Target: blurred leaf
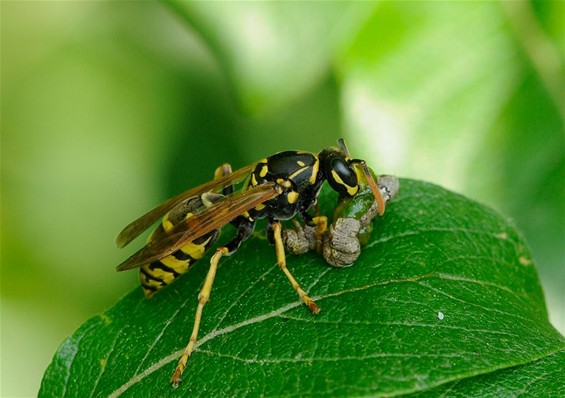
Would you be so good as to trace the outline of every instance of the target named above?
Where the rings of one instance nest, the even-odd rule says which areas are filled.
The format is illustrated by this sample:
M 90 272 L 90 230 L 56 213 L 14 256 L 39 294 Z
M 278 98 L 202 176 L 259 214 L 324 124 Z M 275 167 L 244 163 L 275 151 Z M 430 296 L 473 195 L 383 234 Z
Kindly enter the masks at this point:
M 210 303 L 206 306 L 197 349 L 191 358 L 179 390 L 172 390 L 168 380 L 191 331 L 198 290 L 207 268 L 204 263 L 148 301 L 137 288 L 107 312 L 86 322 L 75 334 L 65 340 L 45 374 L 39 396 L 149 396 L 286 395 L 290 394 L 332 396 L 355 395 L 394 395 L 427 391 L 444 386 L 450 391 L 485 395 L 494 388 L 479 381 L 492 379 L 509 388 L 516 380 L 527 385 L 540 383 L 538 370 L 554 379 L 556 369 L 563 368 L 565 341 L 549 324 L 540 285 L 527 247 L 513 227 L 490 209 L 431 184 L 409 180 L 401 180 L 401 194 L 390 204 L 384 217 L 378 220 L 372 239 L 353 268 L 329 269 L 317 255 L 289 256 L 288 265 L 297 278 L 323 308 L 321 314 L 313 317 L 298 301 L 295 293 L 276 266 L 273 248 L 269 248 L 263 239 L 252 238 L 235 255 L 222 261 Z M 559 385 L 549 382 L 539 396 L 556 395 Z
M 333 2 L 327 3 L 246 2 L 190 2 L 170 0 L 172 6 L 202 37 L 215 55 L 228 78 L 243 109 L 253 114 L 271 111 L 296 99 L 319 83 L 331 68 L 331 62 L 337 52 L 347 45 L 375 4 L 370 2 L 360 3 Z
M 338 61 L 338 68 L 343 85 L 342 96 L 344 127 L 352 151 L 387 173 L 434 181 L 492 206 L 513 218 L 524 233 L 535 255 L 549 299 L 563 323 L 563 308 L 565 241 L 565 140 L 565 102 L 557 100 L 564 94 L 563 40 L 561 20 L 565 7 L 564 2 L 520 2 L 383 2 L 367 21 L 351 46 Z
M 475 173 L 470 172 L 469 166 L 475 163 L 493 124 L 521 80 L 524 64 L 498 4 L 493 2 L 452 4 L 445 2 L 418 3 L 386 2 L 373 13 L 339 64 L 344 83 L 343 98 L 346 127 L 348 131 L 355 132 L 350 141 L 362 147 L 388 171 L 401 175 L 434 176 L 435 180 L 462 189 Z
M 335 143 L 340 134 L 339 92 L 335 81 L 328 79 L 299 100 L 267 118 L 245 118 L 237 112 L 232 102 L 227 101 L 225 92 L 218 87 L 218 83 L 195 78 L 186 91 L 190 94 L 189 104 L 184 112 L 184 121 L 170 127 L 175 134 L 166 147 L 162 156 L 168 163 L 168 172 L 162 176 L 169 186 L 167 192 L 171 196 L 189 187 L 208 181 L 213 170 L 221 163 L 230 162 L 234 169 L 279 151 L 296 149 L 317 151 L 324 147 Z M 301 131 L 308 134 L 295 134 Z

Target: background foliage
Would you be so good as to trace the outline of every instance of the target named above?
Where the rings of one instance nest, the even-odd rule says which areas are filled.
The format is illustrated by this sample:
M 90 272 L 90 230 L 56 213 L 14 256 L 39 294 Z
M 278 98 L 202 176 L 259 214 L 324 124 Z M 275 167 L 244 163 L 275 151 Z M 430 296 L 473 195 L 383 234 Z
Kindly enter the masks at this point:
M 545 290 L 552 322 L 564 332 L 565 250 L 565 116 L 563 59 L 565 50 L 562 2 L 527 2 L 443 3 L 239 3 L 221 4 L 172 2 L 2 3 L 2 386 L 1 395 L 34 395 L 38 390 L 41 376 L 60 342 L 87 318 L 108 307 L 136 285 L 135 273 L 116 275 L 113 267 L 129 253 L 113 249 L 112 239 L 122 226 L 159 201 L 192 185 L 208 180 L 217 164 L 228 160 L 236 167 L 283 149 L 318 150 L 344 136 L 354 154 L 365 159 L 378 171 L 432 181 L 490 205 L 515 221 L 531 247 Z

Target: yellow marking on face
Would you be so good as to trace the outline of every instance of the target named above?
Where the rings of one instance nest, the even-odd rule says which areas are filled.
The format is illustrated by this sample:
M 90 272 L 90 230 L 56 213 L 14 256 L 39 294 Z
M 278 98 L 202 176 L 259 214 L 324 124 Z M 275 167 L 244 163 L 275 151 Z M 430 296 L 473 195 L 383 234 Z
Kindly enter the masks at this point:
M 366 177 L 361 166 L 360 166 L 356 164 L 354 166 L 354 170 L 357 176 L 358 181 L 365 181 L 366 183 Z
M 359 189 L 359 186 L 351 187 L 348 186 L 347 189 L 349 195 L 352 196 L 356 195 Z
M 293 204 L 298 200 L 299 194 L 298 192 L 293 191 L 288 193 L 287 198 L 289 204 Z
M 259 172 L 259 176 L 263 178 L 267 175 L 268 171 L 268 167 L 267 165 L 263 165 L 260 170 Z
M 251 176 L 251 186 L 255 187 L 256 186 L 258 185 L 258 182 L 254 173 Z
M 309 179 L 309 182 L 313 185 L 316 181 L 319 169 L 319 160 L 316 156 L 315 159 L 315 160 L 312 166 L 312 173 Z

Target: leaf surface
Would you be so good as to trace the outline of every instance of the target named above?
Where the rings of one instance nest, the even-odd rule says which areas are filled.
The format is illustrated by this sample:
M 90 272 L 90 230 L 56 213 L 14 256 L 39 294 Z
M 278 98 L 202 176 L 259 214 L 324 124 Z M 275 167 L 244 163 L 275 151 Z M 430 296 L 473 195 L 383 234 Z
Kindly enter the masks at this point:
M 377 220 L 371 240 L 354 266 L 341 269 L 329 268 L 318 255 L 287 256 L 289 270 L 323 309 L 317 317 L 308 312 L 276 264 L 274 250 L 260 236 L 248 240 L 235 255 L 221 261 L 210 302 L 205 307 L 199 340 L 184 375 L 184 382 L 174 391 L 168 381 L 191 332 L 198 290 L 207 269 L 205 260 L 171 286 L 147 301 L 138 288 L 105 313 L 88 321 L 63 343 L 44 376 L 39 396 L 173 396 L 314 395 L 319 396 L 428 394 L 433 397 L 447 391 L 465 395 L 472 392 L 479 396 L 492 391 L 491 381 L 511 389 L 515 380 L 540 392 L 557 391 L 556 374 L 565 364 L 564 339 L 548 322 L 544 299 L 530 253 L 519 234 L 504 218 L 482 205 L 431 184 L 402 179 L 400 194 L 389 206 L 383 218 Z
M 413 398 L 418 397 L 424 398 L 439 397 L 474 397 L 497 396 L 516 397 L 521 396 L 542 397 L 565 396 L 565 385 L 563 381 L 564 376 L 565 352 L 563 349 L 552 354 L 533 362 L 466 379 L 456 381 L 422 393 L 416 393 L 409 396 Z

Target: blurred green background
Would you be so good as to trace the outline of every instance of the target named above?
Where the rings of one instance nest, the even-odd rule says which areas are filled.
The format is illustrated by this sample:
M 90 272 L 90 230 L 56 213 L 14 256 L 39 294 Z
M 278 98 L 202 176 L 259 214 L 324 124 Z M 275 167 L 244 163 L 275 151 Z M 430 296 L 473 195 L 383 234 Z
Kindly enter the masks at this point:
M 238 167 L 280 150 L 293 149 L 318 151 L 344 136 L 354 157 L 365 158 L 375 170 L 434 182 L 494 207 L 514 221 L 530 243 L 547 298 L 551 321 L 563 334 L 565 330 L 565 103 L 564 99 L 565 3 L 545 1 L 523 2 L 195 3 L 115 2 L 1 2 L 1 134 L 2 177 L 1 262 L 1 396 L 35 396 L 44 371 L 60 342 L 85 320 L 107 308 L 138 285 L 136 272 L 117 274 L 113 267 L 136 249 L 116 250 L 112 241 L 123 226 L 169 196 L 210 179 L 216 166 L 227 161 Z

